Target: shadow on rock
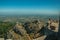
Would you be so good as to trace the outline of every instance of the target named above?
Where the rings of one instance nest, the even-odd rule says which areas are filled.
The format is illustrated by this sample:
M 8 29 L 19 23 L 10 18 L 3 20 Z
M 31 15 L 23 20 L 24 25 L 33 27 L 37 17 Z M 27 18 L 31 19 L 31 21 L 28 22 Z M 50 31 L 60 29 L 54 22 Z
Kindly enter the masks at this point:
M 58 40 L 58 38 L 57 33 L 54 33 L 49 35 L 43 40 Z

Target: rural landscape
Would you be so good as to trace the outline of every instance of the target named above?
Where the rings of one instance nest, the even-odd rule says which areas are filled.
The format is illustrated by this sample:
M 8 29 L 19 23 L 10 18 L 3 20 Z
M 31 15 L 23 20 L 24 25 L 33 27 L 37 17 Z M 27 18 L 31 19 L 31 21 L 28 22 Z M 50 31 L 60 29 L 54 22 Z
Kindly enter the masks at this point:
M 60 16 L 59 18 L 60 11 L 60 0 L 0 0 L 0 40 L 60 40 L 60 23 L 59 25 L 60 19 L 59 20 Z
M 59 31 L 59 16 L 56 16 L 55 15 L 53 16 L 54 15 L 46 16 L 46 15 L 23 15 L 23 16 L 16 16 L 16 15 L 15 16 L 0 16 L 0 38 L 3 38 L 3 40 L 8 40 L 9 38 L 10 40 L 60 40 L 58 36 L 58 31 Z M 52 36 L 50 38 L 47 38 L 47 36 L 49 37 L 50 35 Z M 46 38 L 47 38 L 47 39 Z

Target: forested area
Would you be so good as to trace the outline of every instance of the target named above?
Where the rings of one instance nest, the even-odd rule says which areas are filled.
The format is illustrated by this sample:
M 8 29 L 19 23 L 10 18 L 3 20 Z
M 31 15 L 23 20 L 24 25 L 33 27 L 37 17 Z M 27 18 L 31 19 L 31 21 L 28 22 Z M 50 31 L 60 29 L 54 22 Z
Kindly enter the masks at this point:
M 0 25 L 0 37 L 4 37 L 4 36 L 8 31 L 10 29 L 15 25 L 15 23 L 7 22 L 2 22 L 1 20 Z

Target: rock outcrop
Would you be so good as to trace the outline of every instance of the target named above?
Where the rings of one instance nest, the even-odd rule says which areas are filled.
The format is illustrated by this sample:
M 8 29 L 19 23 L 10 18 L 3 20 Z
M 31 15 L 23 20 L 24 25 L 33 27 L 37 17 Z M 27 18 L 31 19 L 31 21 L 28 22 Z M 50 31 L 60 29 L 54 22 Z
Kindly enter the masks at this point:
M 57 22 L 55 22 L 49 19 L 47 23 L 47 24 L 38 20 L 35 20 L 31 22 L 26 22 L 23 24 L 17 22 L 15 26 L 14 27 L 13 29 L 12 27 L 12 32 L 10 31 L 8 32 L 12 34 L 10 35 L 12 35 L 14 40 L 15 40 L 16 37 L 16 40 L 19 39 L 17 40 L 32 40 L 38 38 L 38 40 L 41 36 L 48 35 L 51 33 L 49 32 L 55 33 L 53 32 L 58 32 L 59 23 Z M 22 39 L 20 39 L 20 38 L 21 38 Z M 26 39 L 24 39 L 24 38 L 25 38 Z

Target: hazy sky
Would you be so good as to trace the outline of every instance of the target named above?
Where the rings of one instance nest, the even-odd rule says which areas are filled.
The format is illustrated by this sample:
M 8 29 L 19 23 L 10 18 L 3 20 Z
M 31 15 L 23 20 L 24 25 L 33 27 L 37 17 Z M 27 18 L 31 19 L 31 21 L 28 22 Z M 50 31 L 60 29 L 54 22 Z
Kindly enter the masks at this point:
M 36 14 L 42 14 L 40 13 L 47 14 L 58 14 L 59 13 L 60 3 L 59 4 L 60 0 L 0 0 L 0 14 L 15 14 L 13 13 L 18 14 L 16 13 L 20 14 L 24 13 L 22 14 L 28 14 L 30 13 L 33 14 L 31 13 Z

